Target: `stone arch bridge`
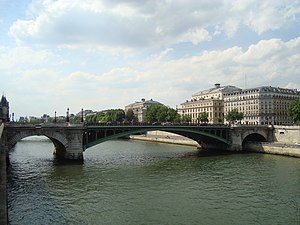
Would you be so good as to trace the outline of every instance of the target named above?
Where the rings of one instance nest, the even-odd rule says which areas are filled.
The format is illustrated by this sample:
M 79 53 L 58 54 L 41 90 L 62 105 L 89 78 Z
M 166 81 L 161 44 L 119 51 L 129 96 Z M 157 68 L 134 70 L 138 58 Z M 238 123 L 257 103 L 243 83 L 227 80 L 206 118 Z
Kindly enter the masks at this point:
M 39 125 L 25 124 L 9 123 L 5 125 L 4 133 L 8 149 L 11 149 L 19 141 L 24 138 L 31 136 L 42 135 L 47 137 L 54 143 L 54 152 L 58 158 L 62 158 L 72 160 L 83 160 L 83 152 L 87 149 L 93 146 L 109 140 L 128 136 L 132 134 L 142 134 L 148 131 L 152 131 L 156 130 L 170 132 L 184 136 L 196 141 L 202 148 L 209 149 L 223 149 L 231 151 L 242 151 L 246 142 L 268 142 L 273 141 L 273 128 L 266 126 L 236 126 L 232 127 L 221 125 L 195 126 L 175 125 L 164 126 L 162 125 L 108 125 L 96 124 L 92 125 L 78 124 L 71 125 L 69 124 L 43 124 Z

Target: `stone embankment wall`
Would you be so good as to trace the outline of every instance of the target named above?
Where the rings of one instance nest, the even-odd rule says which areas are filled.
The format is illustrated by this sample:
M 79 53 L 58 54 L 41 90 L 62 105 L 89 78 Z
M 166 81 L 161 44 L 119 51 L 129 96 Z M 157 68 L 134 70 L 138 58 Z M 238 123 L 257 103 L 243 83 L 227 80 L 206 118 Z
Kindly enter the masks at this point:
M 2 136 L 3 134 L 4 124 L 0 124 L 0 224 L 7 224 L 7 218 L 8 220 L 7 211 L 7 193 L 6 188 L 7 182 L 6 163 L 6 146 Z
M 252 143 L 247 145 L 246 147 L 248 151 L 262 153 L 274 154 L 281 155 L 297 157 L 300 157 L 300 146 L 298 146 L 293 144 L 289 144 L 271 143 Z
M 274 142 L 272 143 L 255 143 L 247 144 L 246 148 L 247 148 L 248 151 L 264 153 L 283 155 L 287 156 L 300 157 L 300 145 L 296 145 L 295 143 L 300 143 L 300 126 L 274 126 L 275 130 L 274 131 Z
M 148 141 L 165 143 L 174 144 L 184 145 L 193 146 L 199 147 L 199 144 L 197 142 L 185 137 L 175 134 L 167 132 L 159 131 L 150 131 L 143 135 L 132 135 L 131 134 L 130 139 L 137 140 Z
M 300 126 L 274 126 L 275 130 L 274 135 L 275 142 L 282 143 L 291 144 L 295 144 L 296 142 L 300 142 Z

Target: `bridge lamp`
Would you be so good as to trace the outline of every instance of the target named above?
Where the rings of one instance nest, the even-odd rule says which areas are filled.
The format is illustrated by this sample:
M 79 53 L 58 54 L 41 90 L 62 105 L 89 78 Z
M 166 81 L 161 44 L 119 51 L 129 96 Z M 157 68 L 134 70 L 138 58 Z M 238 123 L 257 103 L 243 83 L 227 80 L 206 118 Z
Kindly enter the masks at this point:
M 69 113 L 69 108 L 67 108 L 66 122 L 70 123 L 68 122 L 70 122 Z

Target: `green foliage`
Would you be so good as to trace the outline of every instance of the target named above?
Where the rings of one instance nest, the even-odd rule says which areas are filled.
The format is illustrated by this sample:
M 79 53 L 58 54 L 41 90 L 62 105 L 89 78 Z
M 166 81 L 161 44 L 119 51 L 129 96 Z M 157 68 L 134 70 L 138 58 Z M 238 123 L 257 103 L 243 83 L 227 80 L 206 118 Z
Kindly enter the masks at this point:
M 191 115 L 182 115 L 181 120 L 181 122 L 186 123 L 188 123 L 192 121 L 192 119 Z
M 125 113 L 124 110 L 120 109 L 112 109 L 100 112 L 99 112 L 93 115 L 90 115 L 86 116 L 85 121 L 85 122 L 90 123 L 99 123 L 116 122 L 120 122 L 124 121 L 125 117 Z
M 70 118 L 70 123 L 77 124 L 81 123 L 81 117 L 79 116 L 74 116 Z
M 157 104 L 152 104 L 154 105 L 150 105 L 147 109 L 145 116 L 147 122 L 151 122 L 152 123 L 157 121 L 158 122 L 177 122 L 180 117 L 176 110 L 166 106 Z
M 235 109 L 229 111 L 227 115 L 226 114 L 225 119 L 231 123 L 236 123 L 234 122 L 239 121 L 243 119 L 244 117 L 243 113 L 241 112 L 239 112 L 237 108 L 233 108 Z
M 300 98 L 295 100 L 290 104 L 289 109 L 289 116 L 293 119 L 296 124 L 300 124 Z
M 201 123 L 205 123 L 208 122 L 208 113 L 206 112 L 202 112 L 198 114 L 198 119 L 197 117 L 198 121 L 200 121 Z
M 125 121 L 129 122 L 134 121 L 135 121 L 136 117 L 135 119 L 134 113 L 132 109 L 128 109 L 125 115 Z

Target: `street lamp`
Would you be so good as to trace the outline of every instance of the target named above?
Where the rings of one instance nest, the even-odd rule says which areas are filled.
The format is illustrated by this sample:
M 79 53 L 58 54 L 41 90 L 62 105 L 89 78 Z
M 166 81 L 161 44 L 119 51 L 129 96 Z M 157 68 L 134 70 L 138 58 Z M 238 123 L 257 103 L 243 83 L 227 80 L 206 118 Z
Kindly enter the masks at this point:
M 83 119 L 83 107 L 81 110 L 81 122 L 82 124 L 84 120 Z
M 67 108 L 66 122 L 69 123 L 70 122 L 69 113 L 69 108 Z
M 57 121 L 56 114 L 57 112 L 55 110 L 55 114 L 54 123 L 58 122 Z

